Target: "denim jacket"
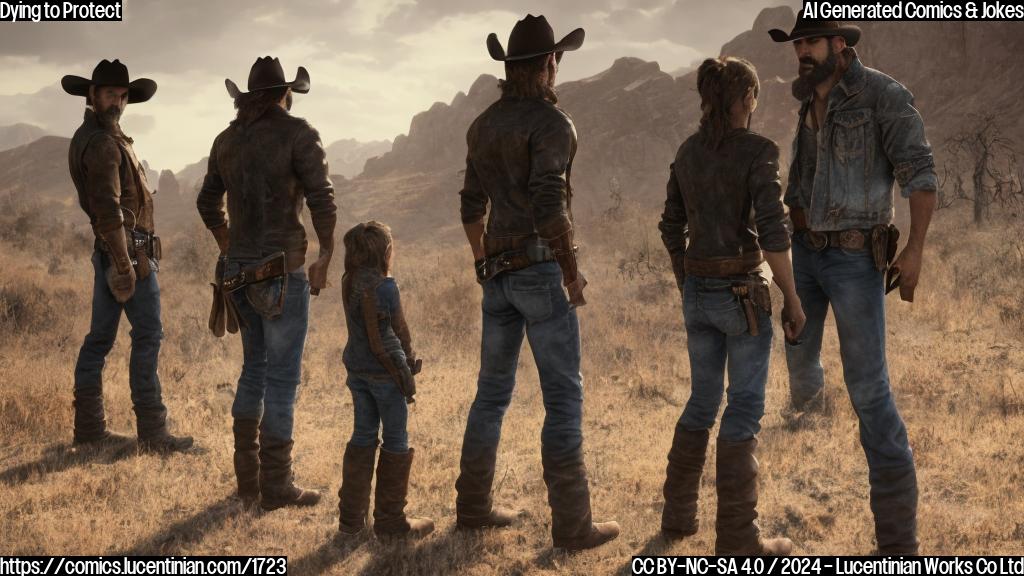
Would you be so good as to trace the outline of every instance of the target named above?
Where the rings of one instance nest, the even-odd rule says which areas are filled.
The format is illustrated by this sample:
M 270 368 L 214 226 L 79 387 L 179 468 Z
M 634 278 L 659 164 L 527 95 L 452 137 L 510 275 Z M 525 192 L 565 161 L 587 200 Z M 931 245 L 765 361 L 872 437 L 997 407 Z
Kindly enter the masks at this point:
M 365 287 L 376 285 L 376 295 L 377 315 L 381 338 L 388 354 L 398 366 L 405 366 L 407 361 L 399 338 L 392 326 L 391 317 L 399 311 L 401 306 L 398 287 L 394 279 L 390 277 L 381 278 L 377 275 L 360 270 L 353 279 L 351 293 L 345 303 L 348 338 L 343 354 L 343 362 L 347 370 L 351 373 L 368 376 L 389 377 L 389 372 L 372 351 L 362 311 L 362 294 Z
M 813 182 L 801 182 L 800 131 L 806 120 L 811 103 L 810 98 L 801 105 L 798 128 L 793 143 L 793 151 L 785 202 L 790 208 L 804 208 L 810 229 L 820 231 L 870 228 L 876 225 L 892 223 L 894 211 L 892 187 L 895 179 L 901 188 L 901 196 L 908 198 L 913 191 L 938 189 L 931 148 L 926 138 L 923 121 L 919 113 L 913 106 L 913 94 L 896 80 L 876 70 L 864 66 L 854 52 L 854 58 L 841 80 L 829 93 L 825 119 L 819 135 Z

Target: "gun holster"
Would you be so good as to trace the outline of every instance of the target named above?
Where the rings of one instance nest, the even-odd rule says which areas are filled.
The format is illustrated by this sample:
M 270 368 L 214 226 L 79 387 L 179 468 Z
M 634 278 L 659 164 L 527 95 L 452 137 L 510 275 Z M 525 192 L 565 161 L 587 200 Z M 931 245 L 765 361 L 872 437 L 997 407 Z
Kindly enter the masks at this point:
M 770 316 L 772 311 L 770 290 L 767 281 L 758 274 L 750 277 L 746 280 L 733 283 L 732 292 L 738 299 L 744 311 L 748 325 L 748 333 L 753 337 L 759 335 L 759 320 L 757 312 L 759 308 L 764 311 Z

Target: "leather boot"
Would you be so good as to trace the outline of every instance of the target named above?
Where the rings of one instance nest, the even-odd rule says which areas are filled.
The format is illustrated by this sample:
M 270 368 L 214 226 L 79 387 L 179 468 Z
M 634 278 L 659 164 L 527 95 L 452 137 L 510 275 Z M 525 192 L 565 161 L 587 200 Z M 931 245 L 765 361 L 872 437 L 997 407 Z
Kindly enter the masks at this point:
M 408 518 L 404 511 L 407 501 L 408 485 L 414 452 L 411 447 L 406 453 L 391 452 L 381 448 L 377 471 L 377 481 L 375 493 L 374 520 L 373 531 L 378 537 L 403 536 L 418 538 L 425 536 L 434 530 L 434 521 L 424 518 Z
M 132 440 L 129 436 L 109 431 L 106 426 L 102 396 L 98 393 L 88 393 L 76 392 L 73 404 L 75 409 L 73 446 L 125 444 Z
M 581 452 L 568 457 L 554 458 L 545 453 L 542 457 L 544 479 L 548 490 L 548 499 L 552 514 L 552 534 L 554 547 L 572 551 L 578 551 L 597 547 L 617 537 L 620 531 L 618 522 L 592 523 L 589 489 L 586 469 Z
M 377 445 L 365 446 L 357 446 L 348 442 L 343 459 L 342 483 L 339 492 L 339 531 L 344 534 L 355 535 L 363 532 L 366 526 L 366 519 L 368 511 Z
M 677 425 L 672 446 L 668 455 L 668 462 L 663 492 L 665 500 L 661 524 L 664 537 L 671 540 L 677 540 L 696 534 L 699 526 L 697 515 L 697 506 L 699 486 L 705 461 L 709 435 L 709 430 L 691 431 Z
M 460 475 L 456 483 L 457 496 L 456 507 L 457 516 L 456 527 L 466 529 L 499 528 L 511 526 L 518 515 L 515 511 L 506 508 L 494 506 L 491 491 L 495 471 L 497 447 L 480 447 L 464 444 L 460 464 Z
M 919 543 L 916 532 L 918 491 L 915 467 L 911 465 L 907 467 L 892 469 L 872 470 L 870 474 L 870 505 L 874 516 L 877 547 L 876 553 L 881 556 L 916 556 L 919 552 Z
M 259 472 L 261 497 L 260 504 L 262 509 L 269 511 L 288 506 L 315 506 L 320 500 L 321 496 L 317 491 L 302 489 L 294 484 L 291 455 L 294 441 L 270 437 L 261 433 L 259 450 L 260 466 Z
M 253 504 L 257 502 L 260 494 L 259 477 L 260 466 L 259 453 L 259 420 L 250 418 L 235 418 L 233 422 L 234 446 L 234 454 L 233 458 L 238 490 L 238 496 L 247 504 Z
M 741 442 L 730 442 L 719 437 L 717 444 L 717 488 L 718 498 L 716 556 L 788 556 L 792 550 L 792 542 L 786 538 L 762 539 L 756 520 L 758 516 L 756 509 L 758 497 L 758 488 L 757 484 L 758 464 L 754 454 L 757 444 L 756 438 Z
M 140 451 L 162 454 L 168 454 L 187 450 L 193 446 L 193 438 L 189 436 L 176 437 L 170 434 L 167 429 L 166 422 L 167 409 L 163 406 L 155 408 L 134 408 L 137 420 L 138 442 Z

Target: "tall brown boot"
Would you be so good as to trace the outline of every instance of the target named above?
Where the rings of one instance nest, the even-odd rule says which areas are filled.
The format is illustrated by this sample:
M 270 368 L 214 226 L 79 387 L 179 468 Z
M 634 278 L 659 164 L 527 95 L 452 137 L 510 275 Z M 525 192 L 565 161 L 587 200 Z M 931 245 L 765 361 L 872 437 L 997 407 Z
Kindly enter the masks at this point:
M 460 475 L 456 483 L 457 496 L 456 507 L 457 518 L 456 527 L 465 529 L 500 528 L 512 525 L 517 515 L 515 511 L 493 505 L 491 489 L 495 472 L 497 447 L 487 446 L 480 446 L 464 443 L 460 463 Z
M 375 494 L 374 519 L 374 532 L 378 537 L 399 536 L 407 536 L 415 538 L 426 536 L 434 530 L 434 521 L 424 518 L 408 518 L 404 511 L 407 501 L 408 485 L 414 452 L 411 447 L 406 453 L 391 452 L 381 448 L 377 471 L 377 482 Z
M 233 423 L 234 445 L 234 453 L 233 460 L 237 483 L 239 498 L 247 504 L 253 504 L 257 502 L 260 495 L 259 474 L 260 470 L 259 449 L 259 420 L 250 418 L 234 418 Z
M 878 469 L 870 471 L 870 505 L 874 516 L 877 547 L 876 553 L 881 556 L 916 556 L 919 552 L 919 541 L 917 537 L 917 513 L 918 491 L 915 467 L 912 462 L 909 466 L 890 469 Z
M 677 425 L 672 446 L 668 455 L 668 462 L 663 492 L 665 500 L 662 518 L 662 532 L 666 539 L 677 540 L 696 534 L 699 524 L 697 517 L 697 506 L 699 486 L 705 461 L 709 435 L 709 430 L 689 431 Z
M 175 436 L 169 433 L 166 422 L 167 416 L 167 408 L 160 405 L 155 407 L 143 407 L 135 406 L 133 410 L 137 419 L 138 443 L 140 451 L 161 454 L 167 454 L 189 450 L 193 445 L 193 438 L 189 436 Z
M 269 511 L 288 506 L 315 506 L 320 500 L 321 496 L 317 491 L 302 489 L 294 484 L 291 453 L 295 442 L 267 436 L 263 434 L 260 439 L 259 455 L 260 459 L 260 468 L 259 472 L 261 497 L 260 504 L 264 510 Z
M 75 411 L 73 445 L 77 446 L 92 445 L 108 445 L 125 443 L 130 440 L 128 436 L 112 432 L 106 428 L 106 424 L 102 393 L 99 389 L 93 390 L 76 390 L 73 404 Z
M 618 523 L 613 521 L 598 523 L 592 522 L 589 490 L 586 467 L 584 463 L 582 453 L 578 452 L 568 457 L 556 458 L 542 452 L 543 474 L 548 490 L 548 499 L 552 514 L 552 534 L 554 547 L 572 551 L 578 551 L 597 547 L 617 537 L 620 531 Z
M 349 442 L 346 447 L 343 461 L 342 482 L 339 492 L 339 531 L 344 534 L 355 535 L 363 532 L 366 526 L 366 519 L 369 508 L 369 502 L 377 445 L 365 446 L 356 446 Z
M 756 509 L 758 497 L 757 475 L 758 463 L 754 455 L 757 444 L 756 438 L 741 442 L 729 442 L 719 437 L 717 444 L 717 485 L 718 499 L 716 555 L 727 556 L 788 556 L 792 550 L 792 542 L 786 538 L 762 539 L 756 520 L 758 516 Z

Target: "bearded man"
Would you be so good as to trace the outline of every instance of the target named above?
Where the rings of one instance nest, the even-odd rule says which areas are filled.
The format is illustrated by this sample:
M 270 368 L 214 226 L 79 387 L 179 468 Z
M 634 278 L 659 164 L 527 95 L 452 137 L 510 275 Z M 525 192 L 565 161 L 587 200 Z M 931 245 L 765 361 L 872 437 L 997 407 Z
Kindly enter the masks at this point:
M 327 285 L 327 271 L 333 254 L 337 206 L 319 133 L 303 119 L 291 115 L 292 92 L 307 93 L 311 85 L 307 70 L 299 66 L 295 80 L 288 82 L 278 58 L 260 57 L 250 69 L 247 92 L 242 92 L 232 80 L 226 80 L 227 91 L 234 100 L 238 116 L 213 142 L 206 175 L 196 203 L 198 210 L 221 252 L 211 329 L 222 336 L 227 315 L 234 331 L 241 330 L 244 359 L 233 406 L 234 462 L 239 498 L 269 511 L 286 506 L 311 506 L 320 501 L 320 493 L 295 486 L 292 464 L 294 406 L 301 375 L 301 363 L 308 326 L 309 298 Z M 307 235 L 300 219 L 303 201 L 308 205 L 319 245 L 319 258 L 305 272 Z
M 916 525 L 918 493 L 915 466 L 905 426 L 892 395 L 885 353 L 885 293 L 898 286 L 903 300 L 912 301 L 920 273 L 925 238 L 935 204 L 937 183 L 932 153 L 910 92 L 893 78 L 863 65 L 853 47 L 862 35 L 859 27 L 828 21 L 799 19 L 790 34 L 778 29 L 769 30 L 773 41 L 792 43 L 800 65 L 798 78 L 793 82 L 793 94 L 801 103 L 785 202 L 790 208 L 794 231 L 793 260 L 797 291 L 808 319 L 800 344 L 786 343 L 792 403 L 795 411 L 813 410 L 821 405 L 824 377 L 820 356 L 825 319 L 830 305 L 835 315 L 845 382 L 860 425 L 860 438 L 869 466 L 870 498 L 879 555 L 912 555 L 918 552 Z M 898 233 L 892 223 L 894 181 L 910 204 L 911 220 L 908 244 L 895 260 Z
M 92 263 L 94 270 L 91 328 L 81 348 L 75 370 L 74 407 L 74 444 L 81 445 L 116 440 L 119 436 L 107 430 L 102 395 L 102 374 L 106 357 L 114 345 L 122 311 L 132 326 L 129 380 L 140 450 L 164 453 L 186 450 L 194 444 L 192 437 L 174 437 L 167 430 L 167 409 L 163 403 L 157 367 L 162 333 L 160 294 L 157 278 L 161 254 L 159 239 L 155 236 L 153 200 L 145 174 L 133 150 L 133 140 L 122 132 L 119 121 L 127 105 L 149 101 L 157 89 L 156 83 L 144 77 L 130 82 L 127 67 L 118 61 L 103 60 L 95 68 L 90 79 L 68 74 L 61 79 L 62 88 L 69 94 L 87 98 L 84 121 L 73 136 L 69 149 L 69 167 L 81 207 L 88 216 L 95 236 Z
M 461 473 L 457 482 L 457 525 L 463 528 L 505 527 L 513 523 L 514 513 L 492 505 L 491 491 L 503 418 L 512 398 L 518 359 L 524 336 L 528 336 L 538 369 L 546 414 L 541 434 L 544 475 L 552 517 L 552 535 L 555 548 L 578 550 L 596 547 L 618 536 L 620 526 L 616 522 L 592 523 L 581 427 L 583 399 L 579 327 L 575 308 L 584 304 L 583 289 L 587 282 L 577 268 L 570 206 L 572 193 L 569 178 L 577 143 L 573 122 L 558 106 L 553 84 L 562 52 L 579 48 L 584 38 L 584 29 L 577 29 L 558 42 L 545 18 L 528 15 L 513 28 L 506 53 L 494 33 L 487 40 L 491 58 L 505 62 L 506 78 L 500 85 L 503 95 L 474 121 L 467 133 L 468 152 L 464 186 L 461 192 L 461 216 L 483 290 L 483 324 L 478 389 L 468 417 L 461 457 Z

